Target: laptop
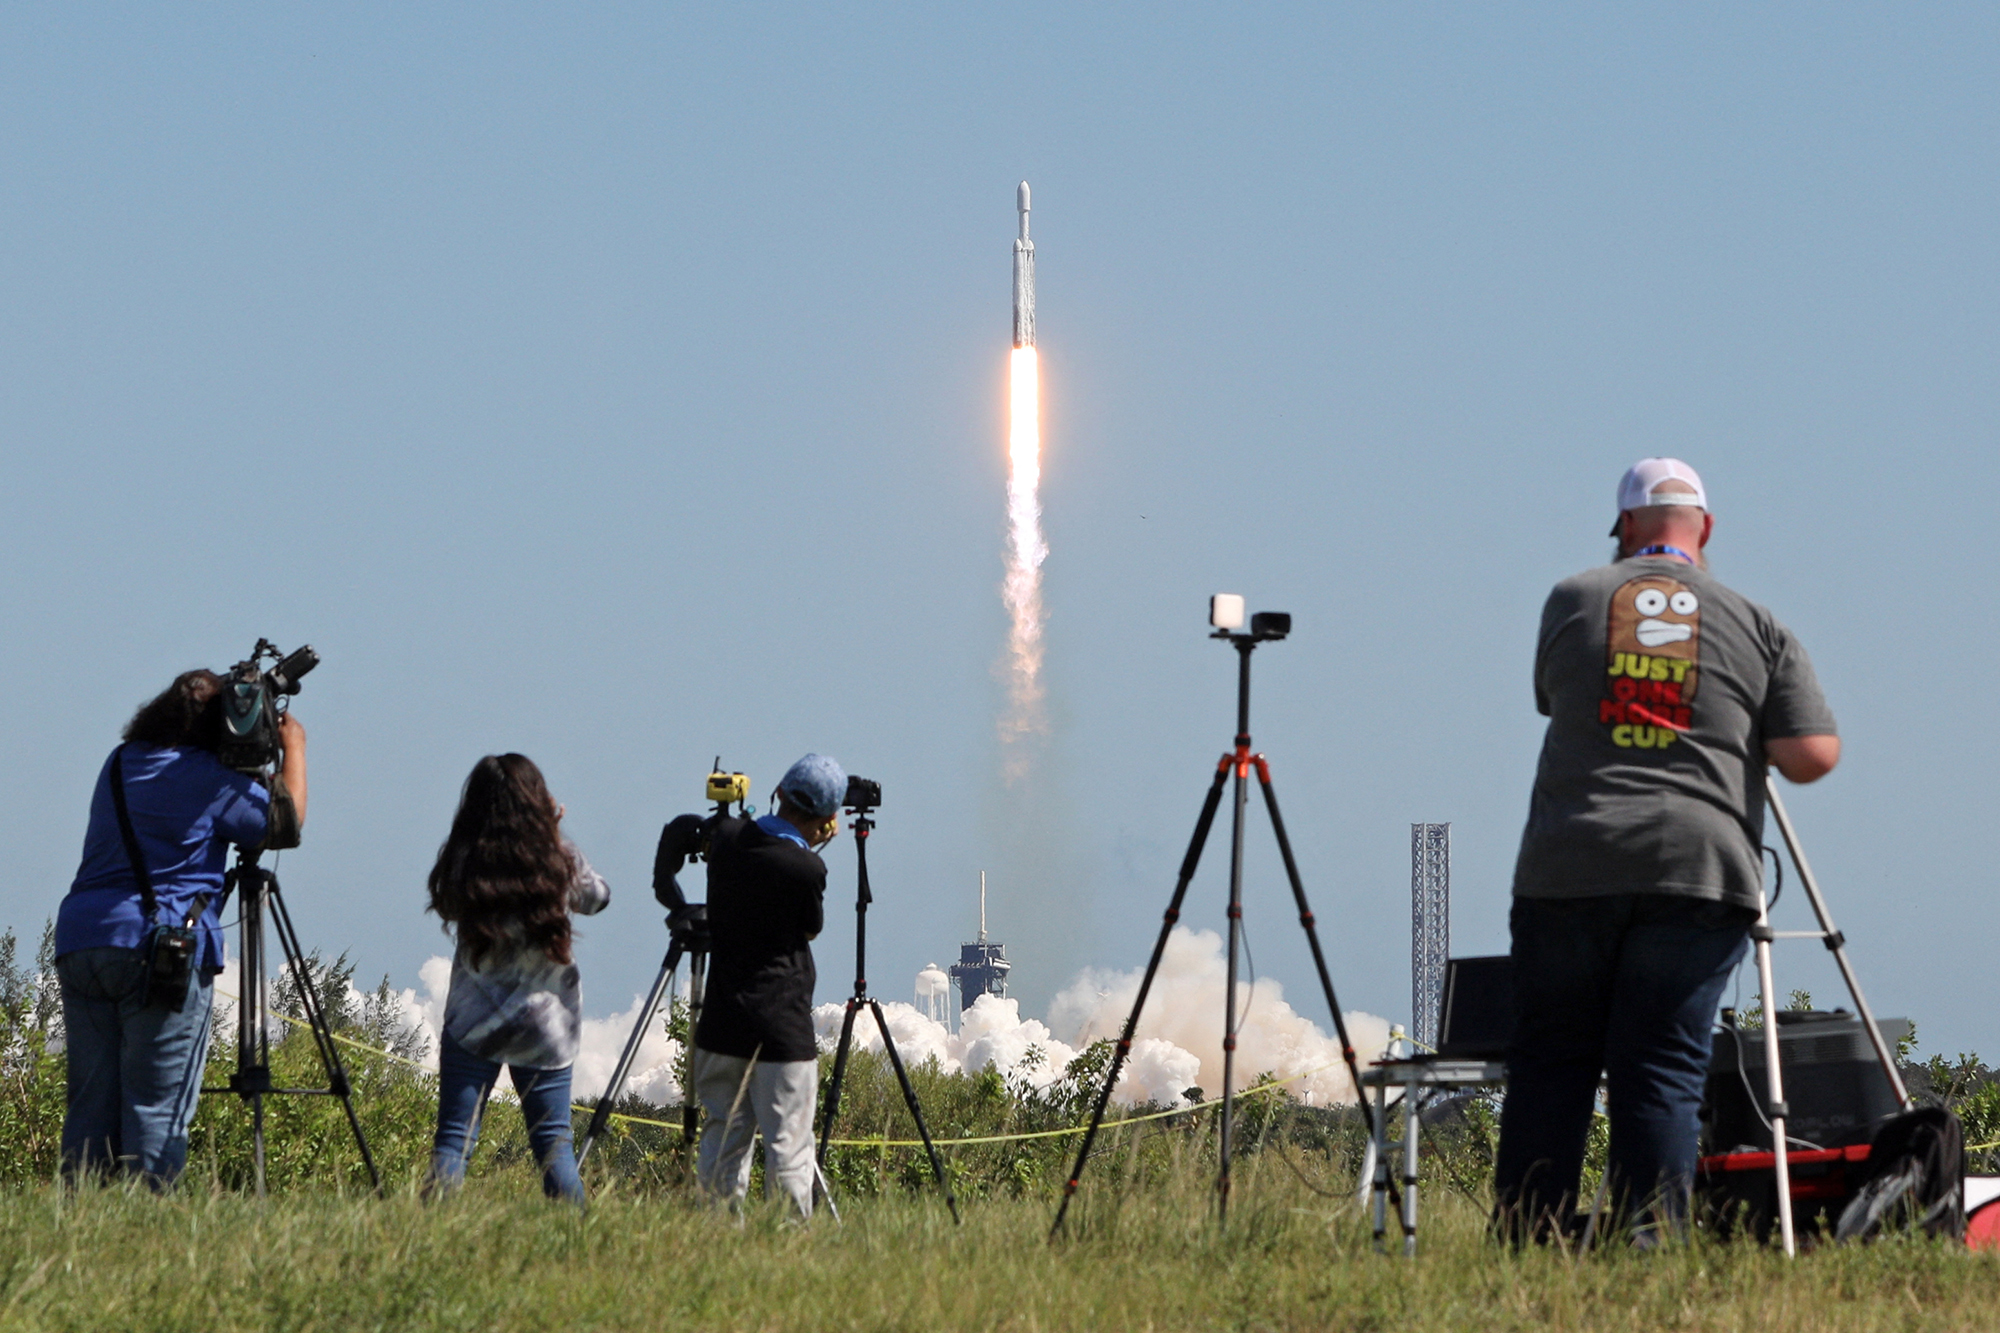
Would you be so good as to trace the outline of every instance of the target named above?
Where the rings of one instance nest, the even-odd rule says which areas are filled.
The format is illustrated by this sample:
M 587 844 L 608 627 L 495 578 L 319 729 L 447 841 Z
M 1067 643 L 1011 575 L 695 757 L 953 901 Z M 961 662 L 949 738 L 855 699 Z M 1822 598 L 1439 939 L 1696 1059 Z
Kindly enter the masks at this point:
M 1502 1060 L 1514 1028 L 1512 961 L 1508 955 L 1448 959 L 1440 1020 L 1439 1058 L 1458 1060 Z

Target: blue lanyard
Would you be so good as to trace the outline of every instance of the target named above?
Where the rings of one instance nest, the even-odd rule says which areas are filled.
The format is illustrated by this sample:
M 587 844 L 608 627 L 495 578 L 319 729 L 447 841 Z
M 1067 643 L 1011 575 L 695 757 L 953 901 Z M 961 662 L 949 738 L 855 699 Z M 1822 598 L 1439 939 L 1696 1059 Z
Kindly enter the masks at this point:
M 1668 555 L 1677 557 L 1692 565 L 1697 564 L 1696 558 L 1680 548 L 1666 544 L 1655 544 L 1642 548 L 1634 553 L 1634 558 L 1658 555 Z

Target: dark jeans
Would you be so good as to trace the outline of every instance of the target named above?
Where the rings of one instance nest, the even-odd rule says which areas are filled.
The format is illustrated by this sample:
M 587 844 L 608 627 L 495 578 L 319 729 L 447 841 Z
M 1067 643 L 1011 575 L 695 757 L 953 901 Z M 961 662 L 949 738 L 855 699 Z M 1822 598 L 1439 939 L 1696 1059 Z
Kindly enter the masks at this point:
M 503 1066 L 468 1052 L 447 1036 L 440 1036 L 439 1111 L 430 1176 L 430 1193 L 447 1193 L 463 1179 L 466 1162 L 476 1144 L 484 1106 Z M 525 1121 L 531 1147 L 543 1171 L 544 1193 L 582 1205 L 586 1198 L 574 1158 L 570 1095 L 571 1067 L 547 1070 L 508 1066 Z
M 57 959 L 66 1037 L 66 1109 L 61 1139 L 61 1162 L 66 1177 L 96 1172 L 134 1172 L 158 1189 L 171 1185 L 186 1163 L 189 1127 L 197 1104 L 209 1042 L 214 978 L 193 968 L 186 1000 L 179 1011 L 147 1005 L 144 953 L 132 948 L 101 947 L 75 950 Z
M 1718 903 L 1652 893 L 1565 900 L 1517 898 L 1510 912 L 1517 1024 L 1510 1050 L 1495 1187 L 1500 1224 L 1512 1238 L 1543 1237 L 1576 1209 L 1583 1157 L 1600 1070 L 1608 1076 L 1610 1194 L 1619 1221 L 1644 1208 L 1660 1223 L 1677 1224 L 1686 1214 L 1697 1151 L 1698 1113 L 1710 1056 L 1714 1017 L 1722 990 L 1745 952 L 1752 911 Z

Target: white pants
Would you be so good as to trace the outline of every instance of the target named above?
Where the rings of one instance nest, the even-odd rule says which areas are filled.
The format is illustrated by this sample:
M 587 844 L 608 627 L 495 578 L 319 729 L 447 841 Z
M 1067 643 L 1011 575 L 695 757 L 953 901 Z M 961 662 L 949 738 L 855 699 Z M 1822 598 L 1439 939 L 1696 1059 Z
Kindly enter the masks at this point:
M 817 1061 L 771 1062 L 713 1053 L 696 1046 L 692 1058 L 692 1078 L 704 1114 L 698 1161 L 698 1181 L 705 1192 L 718 1199 L 739 1200 L 747 1193 L 751 1172 L 750 1154 L 755 1133 L 761 1130 L 765 1146 L 766 1197 L 782 1193 L 793 1201 L 802 1216 L 810 1218 L 813 1204 L 814 1154 L 813 1120 L 817 1089 Z

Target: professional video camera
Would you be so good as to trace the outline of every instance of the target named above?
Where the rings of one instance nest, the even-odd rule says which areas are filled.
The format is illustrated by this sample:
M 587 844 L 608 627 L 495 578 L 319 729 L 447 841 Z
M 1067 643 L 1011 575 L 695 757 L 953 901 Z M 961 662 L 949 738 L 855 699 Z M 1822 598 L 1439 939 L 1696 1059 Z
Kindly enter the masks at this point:
M 278 726 L 289 698 L 300 691 L 302 677 L 318 666 L 320 659 L 312 647 L 306 644 L 288 655 L 281 654 L 268 640 L 259 638 L 250 658 L 234 664 L 227 676 L 222 697 L 224 732 L 216 753 L 223 764 L 244 773 L 259 774 L 277 763 L 280 751 Z M 260 666 L 266 659 L 274 664 L 267 669 Z

